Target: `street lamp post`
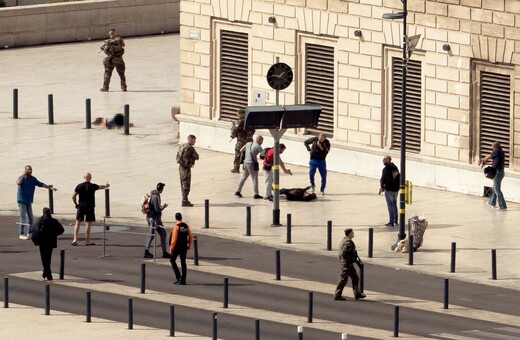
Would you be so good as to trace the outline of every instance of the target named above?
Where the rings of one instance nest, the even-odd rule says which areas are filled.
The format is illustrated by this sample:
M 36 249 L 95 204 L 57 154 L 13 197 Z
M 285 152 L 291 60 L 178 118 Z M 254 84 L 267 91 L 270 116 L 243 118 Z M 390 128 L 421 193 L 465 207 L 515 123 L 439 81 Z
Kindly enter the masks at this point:
M 405 194 L 406 172 L 406 97 L 407 75 L 407 63 L 408 59 L 407 40 L 407 0 L 401 0 L 403 4 L 403 11 L 396 13 L 387 13 L 383 14 L 383 19 L 403 19 L 403 25 L 402 68 L 402 91 L 401 114 L 401 129 L 400 172 L 400 185 L 399 226 L 398 241 L 405 239 L 405 217 L 406 201 Z M 395 248 L 397 244 L 392 247 Z

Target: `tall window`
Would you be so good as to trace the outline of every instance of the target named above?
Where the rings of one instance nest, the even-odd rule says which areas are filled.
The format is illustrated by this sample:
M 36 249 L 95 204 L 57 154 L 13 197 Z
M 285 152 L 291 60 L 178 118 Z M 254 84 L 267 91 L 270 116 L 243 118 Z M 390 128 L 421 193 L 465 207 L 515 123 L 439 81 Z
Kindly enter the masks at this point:
M 248 34 L 244 33 L 225 30 L 221 30 L 220 37 L 220 120 L 236 120 L 237 109 L 248 106 L 248 79 L 249 75 L 248 64 Z
M 510 131 L 511 79 L 510 75 L 481 71 L 480 75 L 480 137 L 479 144 L 481 155 L 487 155 L 492 151 L 491 144 L 495 141 L 499 141 L 505 154 L 505 165 L 508 166 L 510 157 Z
M 420 154 L 421 148 L 421 78 L 422 66 L 420 61 L 412 60 L 408 60 L 407 66 L 406 99 L 406 151 Z M 401 147 L 401 121 L 402 99 L 402 59 L 394 57 L 392 59 L 392 110 L 391 114 L 392 118 L 392 132 L 391 147 L 398 149 Z
M 332 47 L 314 44 L 305 44 L 305 103 L 321 104 L 322 109 L 317 128 L 307 129 L 308 132 L 316 132 L 325 133 L 332 137 L 334 130 L 334 48 Z

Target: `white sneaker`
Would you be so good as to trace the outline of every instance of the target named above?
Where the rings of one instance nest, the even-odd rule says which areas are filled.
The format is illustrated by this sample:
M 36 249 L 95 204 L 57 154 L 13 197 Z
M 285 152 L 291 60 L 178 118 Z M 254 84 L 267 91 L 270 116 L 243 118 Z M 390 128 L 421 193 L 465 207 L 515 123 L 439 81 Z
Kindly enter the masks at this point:
M 28 238 L 26 235 L 22 234 L 20 234 L 19 239 L 23 240 L 27 240 Z
M 488 203 L 486 203 L 486 206 L 491 208 L 495 208 L 495 206 L 491 205 Z
M 503 208 L 497 207 L 496 209 L 500 211 L 504 211 L 508 209 L 507 208 Z
M 311 193 L 315 193 L 315 187 L 313 184 L 311 187 Z

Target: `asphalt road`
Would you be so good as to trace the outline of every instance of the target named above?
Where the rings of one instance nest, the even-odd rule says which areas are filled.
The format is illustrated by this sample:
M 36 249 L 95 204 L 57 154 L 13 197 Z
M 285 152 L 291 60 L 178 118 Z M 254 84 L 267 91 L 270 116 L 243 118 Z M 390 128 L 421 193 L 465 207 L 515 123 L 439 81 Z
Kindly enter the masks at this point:
M 400 306 L 400 331 L 423 338 L 440 333 L 461 334 L 472 329 L 490 333 L 508 325 L 467 317 L 455 316 L 441 312 L 443 297 L 443 280 L 437 277 L 366 264 L 364 290 L 439 302 L 439 309 L 430 311 Z M 97 283 L 110 282 L 139 289 L 144 236 L 126 232 L 145 233 L 144 229 L 127 229 L 121 233 L 107 233 L 107 251 L 111 256 L 98 259 L 102 252 L 102 234 L 95 234 L 93 238 L 98 247 L 70 246 L 71 234 L 60 236 L 59 245 L 53 256 L 54 280 L 58 279 L 59 249 L 65 249 L 65 275 L 90 279 Z M 44 282 L 9 275 L 41 270 L 38 249 L 29 241 L 18 240 L 11 218 L 1 217 L 0 222 L 0 275 L 10 278 L 10 302 L 44 308 Z M 229 303 L 291 315 L 307 316 L 308 294 L 312 287 L 307 290 L 277 285 L 267 282 L 229 277 Z M 392 335 L 394 306 L 393 301 L 371 301 L 370 296 L 364 301 L 354 301 L 351 297 L 351 288 L 345 287 L 346 302 L 332 301 L 333 293 L 314 293 L 314 318 L 388 331 Z M 199 260 L 259 272 L 275 274 L 275 248 L 202 235 L 198 235 Z M 188 269 L 188 286 L 173 286 L 173 273 L 163 260 L 161 264 L 147 261 L 147 290 L 177 294 L 210 301 L 222 301 L 224 276 Z M 450 280 L 450 304 L 515 316 L 520 320 L 520 295 L 517 291 Z M 335 258 L 300 252 L 281 250 L 281 276 L 335 285 L 337 281 L 339 268 Z M 197 308 L 175 305 L 176 330 L 211 337 L 212 329 L 212 312 L 201 306 Z M 169 303 L 134 298 L 134 323 L 147 326 L 169 329 Z M 92 296 L 92 311 L 94 316 L 122 322 L 127 322 L 127 296 L 96 291 Z M 85 314 L 85 289 L 59 285 L 51 285 L 51 309 L 80 314 Z M 254 318 L 220 312 L 218 316 L 218 337 L 225 339 L 246 339 L 254 337 Z M 296 338 L 296 326 L 291 324 L 261 320 L 261 337 L 267 339 L 285 339 Z M 339 339 L 341 334 L 305 327 L 305 339 Z M 188 267 L 193 266 L 193 260 L 188 260 Z M 350 335 L 348 339 L 363 339 Z

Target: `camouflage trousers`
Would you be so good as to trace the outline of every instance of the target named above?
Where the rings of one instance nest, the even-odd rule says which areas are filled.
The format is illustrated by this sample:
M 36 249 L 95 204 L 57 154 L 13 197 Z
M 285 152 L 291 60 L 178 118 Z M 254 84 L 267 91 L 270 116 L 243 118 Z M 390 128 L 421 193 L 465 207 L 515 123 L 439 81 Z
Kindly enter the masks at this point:
M 188 196 L 190 191 L 191 185 L 191 169 L 192 168 L 188 167 L 179 166 L 179 173 L 181 188 L 182 196 L 182 200 L 184 201 L 188 201 Z
M 241 163 L 241 158 L 242 152 L 241 154 L 240 150 L 247 142 L 239 140 L 238 139 L 235 145 L 235 155 L 233 163 L 233 170 L 238 171 L 239 171 Z
M 358 290 L 359 277 L 353 264 L 348 264 L 345 262 L 341 262 L 341 269 L 340 278 L 338 282 L 337 287 L 335 291 L 335 296 L 341 296 L 344 288 L 347 284 L 349 276 L 352 281 L 352 286 L 353 290 Z
M 105 69 L 104 75 L 103 88 L 109 89 L 109 83 L 110 85 L 111 78 L 114 68 L 115 68 L 120 78 L 121 82 L 121 88 L 125 90 L 127 86 L 126 83 L 125 69 L 126 69 L 124 62 L 119 63 L 107 62 L 108 63 L 104 63 Z

